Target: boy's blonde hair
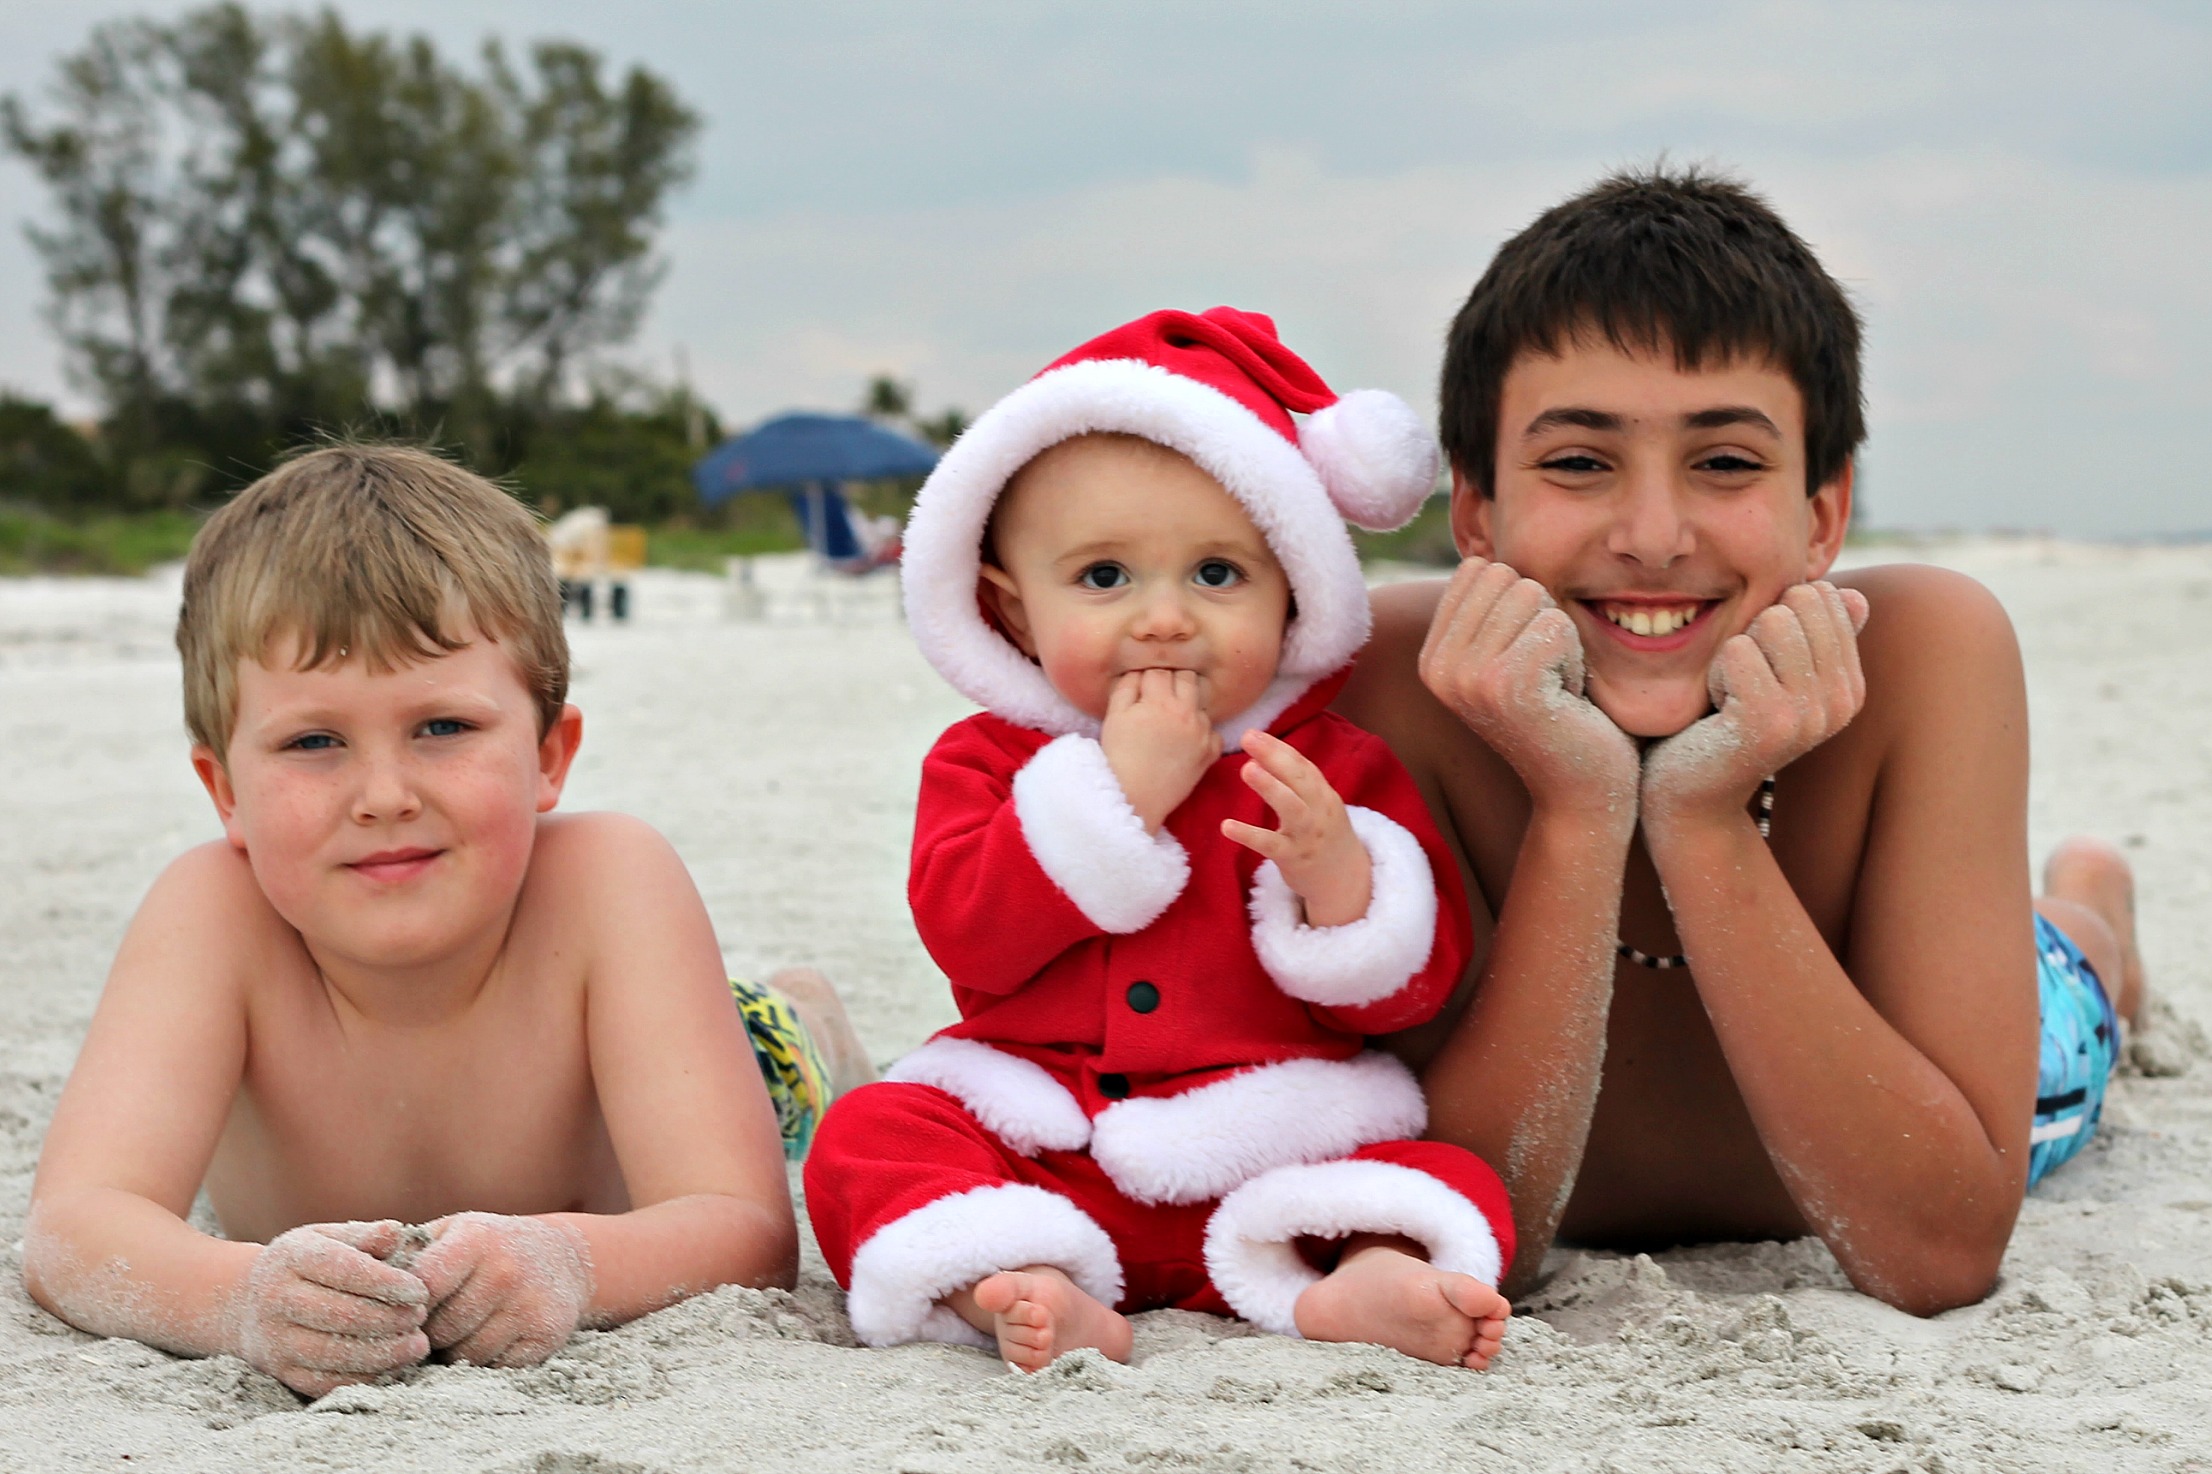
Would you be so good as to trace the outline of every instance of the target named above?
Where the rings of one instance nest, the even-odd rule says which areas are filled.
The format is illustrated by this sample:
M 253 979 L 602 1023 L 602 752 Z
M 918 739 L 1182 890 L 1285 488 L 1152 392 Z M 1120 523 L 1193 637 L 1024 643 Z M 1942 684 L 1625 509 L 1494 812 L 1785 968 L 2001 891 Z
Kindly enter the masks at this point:
M 310 670 L 357 653 L 380 672 L 463 648 L 471 630 L 497 641 L 512 656 L 539 709 L 540 735 L 556 721 L 566 699 L 569 665 L 558 585 L 535 517 L 495 484 L 420 448 L 387 445 L 338 445 L 302 454 L 259 479 L 209 519 L 192 542 L 176 639 L 183 661 L 186 724 L 194 740 L 224 755 L 236 718 L 238 663 L 266 659 L 275 642 L 290 635 L 299 641 L 298 669 Z

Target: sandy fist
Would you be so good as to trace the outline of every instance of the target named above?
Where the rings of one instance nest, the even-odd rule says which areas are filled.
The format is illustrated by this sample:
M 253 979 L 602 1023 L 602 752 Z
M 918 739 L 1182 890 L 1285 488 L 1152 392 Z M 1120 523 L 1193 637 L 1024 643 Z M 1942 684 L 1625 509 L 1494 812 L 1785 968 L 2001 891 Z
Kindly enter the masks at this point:
M 258 1253 L 242 1287 L 239 1305 L 239 1354 L 252 1365 L 306 1396 L 319 1397 L 340 1386 L 366 1381 L 424 1360 L 431 1348 L 423 1327 L 431 1299 L 421 1279 L 379 1261 L 398 1246 L 403 1229 L 397 1222 L 310 1224 L 280 1234 Z
M 424 1328 L 430 1344 L 456 1361 L 489 1366 L 533 1366 L 557 1352 L 580 1325 L 594 1288 L 589 1253 L 582 1235 L 572 1228 L 534 1218 L 467 1212 L 432 1223 L 433 1241 L 413 1263 L 413 1274 L 427 1290 L 431 1310 Z

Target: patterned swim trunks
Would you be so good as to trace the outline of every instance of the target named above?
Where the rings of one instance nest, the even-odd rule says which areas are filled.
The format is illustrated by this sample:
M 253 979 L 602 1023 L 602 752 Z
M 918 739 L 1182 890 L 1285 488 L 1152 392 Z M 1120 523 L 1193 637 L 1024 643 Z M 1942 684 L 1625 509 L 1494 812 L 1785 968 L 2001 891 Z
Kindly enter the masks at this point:
M 806 1027 L 785 998 L 765 986 L 731 978 L 731 994 L 744 1021 L 761 1074 L 777 1114 L 786 1158 L 796 1162 L 806 1157 L 816 1126 L 833 1098 L 830 1073 Z
M 2094 1133 L 2120 1046 L 2119 1024 L 2103 984 L 2078 947 L 2055 926 L 2038 914 L 2035 919 L 2041 1023 L 2039 1080 L 2030 1140 L 2029 1183 L 2031 1187 L 2082 1149 Z

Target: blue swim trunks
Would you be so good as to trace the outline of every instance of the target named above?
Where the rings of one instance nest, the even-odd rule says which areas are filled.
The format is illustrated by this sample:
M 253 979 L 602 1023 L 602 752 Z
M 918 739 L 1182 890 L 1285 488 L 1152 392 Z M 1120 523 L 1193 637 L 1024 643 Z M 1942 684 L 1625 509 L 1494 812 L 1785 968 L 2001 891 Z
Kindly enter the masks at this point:
M 2101 980 L 2074 943 L 2041 915 L 2035 916 L 2041 1024 L 2039 1080 L 2030 1140 L 2029 1183 L 2031 1187 L 2082 1149 L 2094 1133 L 2120 1046 L 2119 1023 Z

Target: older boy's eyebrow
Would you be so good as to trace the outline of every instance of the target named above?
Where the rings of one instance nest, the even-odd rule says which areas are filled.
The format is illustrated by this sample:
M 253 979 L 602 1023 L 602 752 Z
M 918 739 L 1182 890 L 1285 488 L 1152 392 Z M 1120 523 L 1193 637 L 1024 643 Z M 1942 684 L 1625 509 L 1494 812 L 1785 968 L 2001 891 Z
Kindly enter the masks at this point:
M 1529 423 L 1522 433 L 1524 439 L 1533 438 L 1555 428 L 1570 427 L 1606 432 L 1618 432 L 1625 427 L 1625 418 L 1612 412 L 1582 407 L 1560 407 L 1543 411 Z
M 1779 428 L 1766 413 L 1752 406 L 1723 406 L 1698 411 L 1684 417 L 1683 423 L 1686 428 L 1696 430 L 1725 428 L 1742 425 L 1762 429 L 1779 439 L 1781 435 Z

